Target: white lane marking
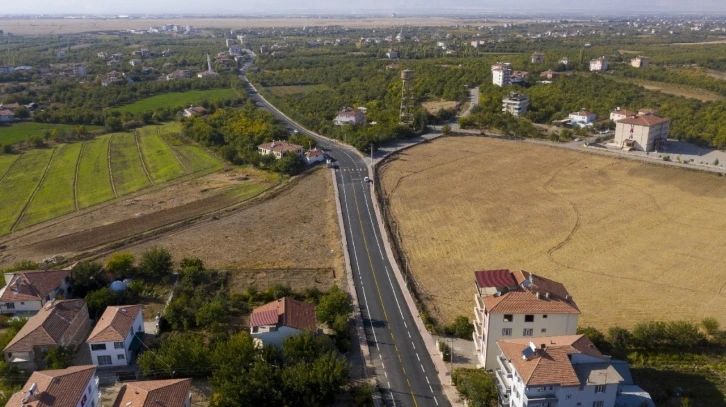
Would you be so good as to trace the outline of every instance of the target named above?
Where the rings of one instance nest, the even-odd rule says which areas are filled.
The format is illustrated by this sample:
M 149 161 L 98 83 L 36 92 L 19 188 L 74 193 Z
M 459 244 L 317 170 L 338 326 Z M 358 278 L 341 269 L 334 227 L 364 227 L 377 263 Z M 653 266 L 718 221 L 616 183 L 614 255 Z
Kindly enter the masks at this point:
M 414 350 L 416 349 L 415 344 L 412 342 L 414 341 L 411 342 Z
M 417 358 L 420 363 L 420 358 L 418 353 L 416 353 Z
M 430 386 L 430 382 L 427 376 L 426 378 L 427 382 Z
M 433 394 L 433 390 L 431 386 L 429 385 L 430 390 Z
M 434 395 L 434 399 L 436 403 L 436 405 L 440 405 L 439 404 L 435 396 Z
M 410 332 L 407 332 L 408 335 L 410 339 L 412 338 Z
M 384 371 L 384 374 L 386 378 L 388 378 L 387 374 L 388 373 Z
M 421 367 L 423 372 L 425 373 L 426 372 L 422 364 L 419 366 Z
M 407 325 L 405 321 L 404 320 L 404 325 L 406 329 L 407 327 Z

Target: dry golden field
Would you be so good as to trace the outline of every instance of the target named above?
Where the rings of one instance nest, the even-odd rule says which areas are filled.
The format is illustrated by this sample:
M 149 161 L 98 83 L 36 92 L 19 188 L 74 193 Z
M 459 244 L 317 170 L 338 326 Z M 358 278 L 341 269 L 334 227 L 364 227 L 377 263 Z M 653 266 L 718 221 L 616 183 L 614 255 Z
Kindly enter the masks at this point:
M 443 138 L 408 150 L 382 168 L 382 187 L 387 195 L 412 272 L 432 316 L 445 324 L 461 313 L 468 316 L 473 310 L 474 270 L 505 268 L 526 270 L 564 282 L 582 311 L 581 324 L 604 328 L 615 324 L 628 327 L 647 319 L 699 319 L 711 315 L 726 325 L 726 262 L 723 253 L 726 242 L 726 179 L 715 175 L 578 152 L 535 144 L 474 137 Z
M 457 25 L 488 26 L 504 25 L 505 21 L 462 19 L 450 17 L 419 17 L 403 19 L 399 18 L 274 18 L 195 18 L 181 17 L 165 19 L 152 18 L 144 19 L 27 19 L 6 19 L 0 20 L 0 29 L 18 35 L 51 35 L 88 32 L 135 29 L 147 29 L 151 26 L 157 26 L 167 24 L 191 25 L 196 28 L 222 28 L 241 29 L 267 27 L 300 27 L 341 26 L 353 28 L 376 28 L 399 27 L 405 24 L 409 26 L 453 26 Z

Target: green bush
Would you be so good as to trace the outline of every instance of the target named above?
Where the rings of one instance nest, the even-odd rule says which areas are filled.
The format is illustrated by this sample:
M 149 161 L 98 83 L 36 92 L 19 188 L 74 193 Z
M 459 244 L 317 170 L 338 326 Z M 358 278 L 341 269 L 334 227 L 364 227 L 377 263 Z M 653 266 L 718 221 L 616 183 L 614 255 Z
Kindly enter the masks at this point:
M 495 379 L 492 374 L 480 369 L 472 369 L 456 368 L 452 374 L 452 379 L 455 386 L 460 395 L 468 402 L 470 406 L 479 407 L 492 407 L 496 406 L 498 401 L 497 390 Z
M 166 281 L 172 271 L 172 257 L 170 253 L 167 249 L 159 247 L 154 247 L 142 253 L 142 258 L 139 266 L 142 276 L 149 281 Z
M 466 316 L 461 315 L 456 317 L 453 323 L 449 325 L 444 328 L 444 332 L 449 335 L 462 339 L 471 340 L 473 335 L 474 329 L 473 325 Z

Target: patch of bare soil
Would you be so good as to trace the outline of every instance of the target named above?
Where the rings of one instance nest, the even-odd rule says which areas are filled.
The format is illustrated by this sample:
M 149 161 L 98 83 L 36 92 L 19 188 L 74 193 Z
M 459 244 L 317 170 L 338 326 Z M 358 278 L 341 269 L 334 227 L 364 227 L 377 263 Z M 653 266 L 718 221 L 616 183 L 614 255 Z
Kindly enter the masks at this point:
M 247 198 L 245 189 L 255 192 L 258 188 L 269 189 L 279 182 L 266 173 L 245 168 L 226 172 L 219 172 L 185 182 L 175 184 L 137 194 L 64 216 L 4 237 L 0 241 L 6 247 L 0 251 L 0 267 L 5 267 L 24 258 L 39 261 L 46 257 L 57 255 L 71 257 L 89 249 L 123 239 L 167 225 L 227 207 Z

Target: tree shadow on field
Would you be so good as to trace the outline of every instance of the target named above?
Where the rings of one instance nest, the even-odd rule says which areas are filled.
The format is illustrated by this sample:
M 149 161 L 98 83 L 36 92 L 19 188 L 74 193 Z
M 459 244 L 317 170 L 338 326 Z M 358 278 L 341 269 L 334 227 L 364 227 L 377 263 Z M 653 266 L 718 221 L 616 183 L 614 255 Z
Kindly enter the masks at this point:
M 681 397 L 687 397 L 693 407 L 713 407 L 726 406 L 726 401 L 723 394 L 715 383 L 721 380 L 705 367 L 696 365 L 681 368 L 691 370 L 693 372 L 686 372 L 671 370 L 662 370 L 651 368 L 630 368 L 635 383 L 650 393 L 651 397 L 657 406 L 674 407 L 680 406 Z M 680 389 L 682 394 L 678 394 Z

